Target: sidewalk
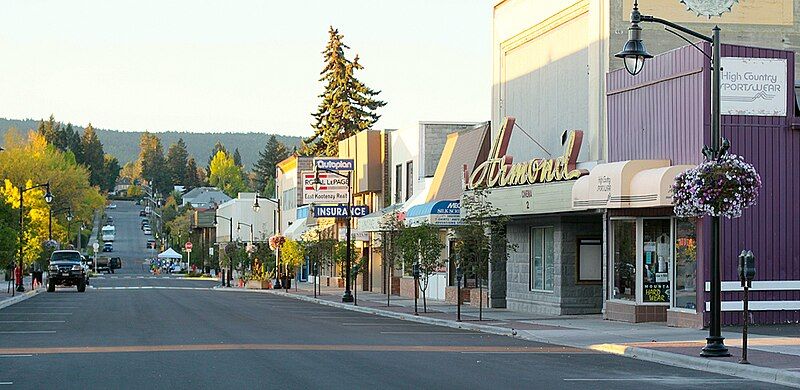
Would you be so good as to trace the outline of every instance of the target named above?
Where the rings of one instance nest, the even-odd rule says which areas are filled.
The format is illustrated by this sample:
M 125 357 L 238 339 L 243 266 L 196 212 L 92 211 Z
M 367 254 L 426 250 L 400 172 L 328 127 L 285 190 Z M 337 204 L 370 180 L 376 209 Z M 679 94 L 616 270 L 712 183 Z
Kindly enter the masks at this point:
M 504 309 L 483 309 L 483 321 L 478 321 L 478 308 L 462 304 L 461 313 L 462 322 L 456 322 L 456 305 L 428 299 L 428 313 L 423 313 L 422 298 L 418 300 L 419 316 L 414 316 L 414 299 L 391 296 L 391 306 L 387 308 L 386 295 L 359 291 L 357 295 L 357 305 L 341 303 L 342 288 L 322 287 L 322 293 L 318 299 L 313 298 L 312 284 L 302 283 L 288 290 L 288 296 L 317 303 L 407 320 L 503 335 L 534 341 L 600 351 L 663 364 L 735 376 L 796 387 L 800 388 L 800 336 L 798 331 L 779 332 L 771 331 L 772 335 L 759 334 L 758 327 L 752 326 L 748 344 L 748 358 L 750 365 L 738 364 L 741 354 L 741 333 L 722 332 L 732 357 L 711 359 L 699 357 L 700 350 L 705 343 L 707 331 L 681 328 L 673 328 L 657 323 L 644 323 L 634 324 L 603 320 L 600 315 L 563 316 L 548 316 L 517 312 Z M 285 290 L 250 290 L 248 291 L 286 295 Z M 790 324 L 784 328 L 795 330 Z
M 23 279 L 25 290 L 26 291 L 21 293 L 15 291 L 16 285 L 12 283 L 9 289 L 9 282 L 3 281 L 0 290 L 0 309 L 14 304 L 32 297 L 45 290 L 40 285 L 35 289 L 31 289 L 31 277 L 26 275 Z

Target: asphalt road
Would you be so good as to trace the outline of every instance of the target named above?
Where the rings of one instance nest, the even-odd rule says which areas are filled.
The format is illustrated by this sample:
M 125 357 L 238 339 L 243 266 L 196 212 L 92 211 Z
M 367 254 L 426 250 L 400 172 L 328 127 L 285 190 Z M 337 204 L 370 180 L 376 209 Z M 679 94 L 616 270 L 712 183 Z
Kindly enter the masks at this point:
M 372 388 L 457 389 L 705 389 L 711 387 L 727 389 L 779 388 L 752 381 L 644 362 L 607 354 L 423 324 L 411 323 L 304 302 L 263 293 L 214 290 L 215 282 L 136 274 L 136 267 L 129 267 L 126 273 L 96 277 L 85 294 L 66 288 L 43 294 L 0 310 L 0 387 L 40 389 L 50 388 L 179 389 L 225 388 L 350 389 Z
M 123 260 L 123 265 L 122 269 L 115 270 L 115 273 L 121 273 L 125 274 L 136 273 L 144 273 L 142 263 L 145 259 L 156 255 L 155 250 L 146 250 L 146 240 L 153 236 L 146 236 L 141 229 L 141 217 L 137 214 L 145 206 L 138 206 L 132 201 L 113 201 L 112 203 L 117 205 L 117 209 L 105 209 L 106 214 L 113 217 L 116 230 L 116 234 L 114 244 L 114 251 L 104 253 L 104 255 L 112 257 L 119 257 Z

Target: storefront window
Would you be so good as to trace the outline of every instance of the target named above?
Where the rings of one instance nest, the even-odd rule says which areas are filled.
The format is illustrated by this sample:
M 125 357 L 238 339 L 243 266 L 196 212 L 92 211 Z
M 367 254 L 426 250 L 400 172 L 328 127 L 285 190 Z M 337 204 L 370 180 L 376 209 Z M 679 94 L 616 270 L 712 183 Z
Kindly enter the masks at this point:
M 636 257 L 636 220 L 617 220 L 612 222 L 614 236 L 613 241 L 614 272 L 612 293 L 614 299 L 635 300 Z
M 553 291 L 554 265 L 554 228 L 550 227 L 544 228 L 533 228 L 531 235 L 531 290 L 538 290 Z
M 696 228 L 695 224 L 687 219 L 675 219 L 675 275 L 674 282 L 675 286 L 674 290 L 675 292 L 674 307 L 685 309 L 696 309 L 696 277 L 697 251 Z
M 671 221 L 667 219 L 643 219 L 643 270 L 641 278 L 643 289 L 642 302 L 655 303 L 670 303 L 670 286 L 669 269 L 671 262 L 671 246 L 672 242 L 670 231 Z

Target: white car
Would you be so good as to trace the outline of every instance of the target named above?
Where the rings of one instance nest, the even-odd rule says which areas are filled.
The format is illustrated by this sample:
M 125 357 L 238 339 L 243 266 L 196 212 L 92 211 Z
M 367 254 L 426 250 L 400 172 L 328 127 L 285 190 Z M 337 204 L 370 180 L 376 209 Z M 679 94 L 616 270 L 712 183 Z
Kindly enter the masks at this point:
M 110 209 L 116 209 L 117 207 L 117 205 L 115 204 L 110 204 L 105 208 Z
M 151 229 L 150 228 L 146 228 L 145 230 L 144 228 L 144 234 L 147 235 L 151 235 L 152 233 Z

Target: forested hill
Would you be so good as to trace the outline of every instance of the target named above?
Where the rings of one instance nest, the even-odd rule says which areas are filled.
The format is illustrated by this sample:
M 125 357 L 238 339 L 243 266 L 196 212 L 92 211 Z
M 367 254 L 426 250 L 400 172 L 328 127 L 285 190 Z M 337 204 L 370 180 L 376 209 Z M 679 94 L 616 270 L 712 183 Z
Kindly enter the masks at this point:
M 187 146 L 188 152 L 196 159 L 198 166 L 204 167 L 207 163 L 214 144 L 219 140 L 231 153 L 235 148 L 239 149 L 245 169 L 249 170 L 258 159 L 258 154 L 264 147 L 271 134 L 267 133 L 194 133 L 169 131 L 167 132 L 154 132 L 161 140 L 165 155 L 171 143 L 176 142 L 179 138 L 183 138 Z M 142 132 L 136 131 L 120 131 L 95 128 L 96 133 L 103 146 L 105 152 L 117 157 L 121 165 L 137 159 L 139 151 L 139 140 Z M 0 145 L 7 130 L 12 127 L 24 132 L 38 127 L 39 121 L 31 119 L 19 120 L 0 118 Z M 287 146 L 290 152 L 293 146 L 299 146 L 301 137 L 285 136 L 276 134 L 276 138 Z M 75 130 L 82 133 L 83 127 L 72 124 Z

